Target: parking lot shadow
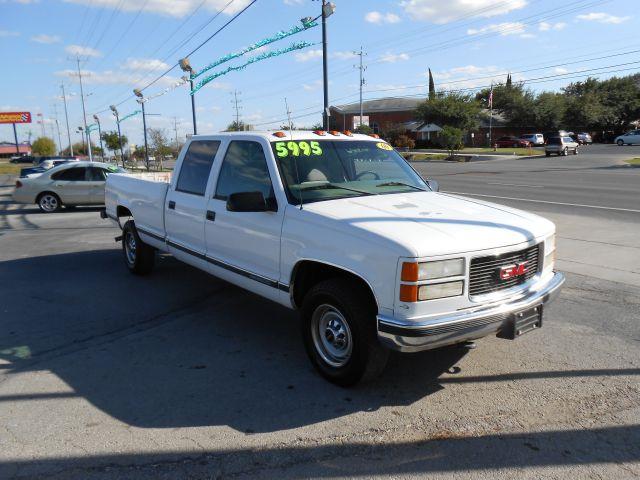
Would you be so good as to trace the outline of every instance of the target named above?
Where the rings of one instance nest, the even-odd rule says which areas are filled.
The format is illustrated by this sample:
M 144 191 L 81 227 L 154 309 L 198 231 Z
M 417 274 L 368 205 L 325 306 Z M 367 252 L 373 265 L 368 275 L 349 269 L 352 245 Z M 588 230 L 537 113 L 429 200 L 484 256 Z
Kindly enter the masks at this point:
M 373 411 L 382 407 L 408 405 L 444 388 L 438 378 L 458 374 L 466 348 L 451 348 L 411 355 L 393 356 L 384 375 L 374 383 L 348 390 L 336 387 L 321 379 L 311 367 L 301 343 L 297 313 L 234 287 L 165 256 L 161 258 L 157 269 L 148 277 L 135 277 L 126 271 L 117 249 L 20 259 L 0 263 L 0 277 L 13 279 L 0 294 L 0 302 L 7 309 L 0 322 L 0 357 L 7 361 L 4 372 L 50 370 L 74 390 L 59 396 L 84 398 L 106 413 L 132 426 L 155 428 L 225 425 L 248 434 L 295 428 L 359 412 Z M 38 395 L 0 397 L 1 402 L 38 400 Z M 42 400 L 58 396 L 54 393 L 43 396 Z

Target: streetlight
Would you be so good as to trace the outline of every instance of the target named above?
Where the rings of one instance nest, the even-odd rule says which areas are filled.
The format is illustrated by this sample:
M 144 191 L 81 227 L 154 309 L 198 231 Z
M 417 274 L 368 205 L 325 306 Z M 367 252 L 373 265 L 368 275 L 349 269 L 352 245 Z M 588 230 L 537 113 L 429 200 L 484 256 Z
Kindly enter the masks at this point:
M 120 126 L 120 122 L 117 109 L 115 105 L 112 105 L 108 108 L 110 108 L 114 115 L 116 119 L 117 128 L 118 132 L 118 141 L 120 149 L 121 155 L 121 159 L 123 168 L 125 167 L 125 163 L 123 151 L 121 133 Z
M 141 103 L 143 118 L 144 141 L 145 147 L 145 162 L 147 170 L 149 170 L 149 162 L 148 147 L 147 134 L 146 121 L 145 104 L 145 100 L 142 93 L 141 89 L 134 89 L 133 92 L 136 97 L 138 97 L 137 101 L 140 105 Z
M 194 86 L 192 76 L 196 73 L 190 64 L 188 57 L 186 57 L 179 60 L 179 65 L 182 70 L 187 73 L 191 91 L 193 91 Z M 196 115 L 195 104 L 195 98 L 193 94 L 191 94 L 192 115 L 193 121 L 193 134 L 196 135 L 197 133 Z
M 335 4 L 331 2 L 327 2 L 326 0 L 322 0 L 322 33 L 323 55 L 323 92 L 324 96 L 323 125 L 324 130 L 329 130 L 329 119 L 330 115 L 328 93 L 328 67 L 327 62 L 328 58 L 327 51 L 327 38 L 326 19 L 333 14 L 336 8 Z
M 104 161 L 104 152 L 102 136 L 101 131 L 101 126 L 99 118 L 95 113 L 93 117 L 96 122 L 98 126 L 99 135 L 100 143 L 100 147 L 101 151 L 102 161 Z

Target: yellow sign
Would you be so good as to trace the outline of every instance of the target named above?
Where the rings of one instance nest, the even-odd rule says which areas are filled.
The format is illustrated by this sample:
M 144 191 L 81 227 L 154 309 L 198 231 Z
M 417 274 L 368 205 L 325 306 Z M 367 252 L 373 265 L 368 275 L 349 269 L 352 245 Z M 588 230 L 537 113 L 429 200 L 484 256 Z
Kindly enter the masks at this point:
M 393 147 L 392 147 L 388 144 L 384 142 L 379 142 L 375 144 L 379 148 L 385 150 L 393 150 Z

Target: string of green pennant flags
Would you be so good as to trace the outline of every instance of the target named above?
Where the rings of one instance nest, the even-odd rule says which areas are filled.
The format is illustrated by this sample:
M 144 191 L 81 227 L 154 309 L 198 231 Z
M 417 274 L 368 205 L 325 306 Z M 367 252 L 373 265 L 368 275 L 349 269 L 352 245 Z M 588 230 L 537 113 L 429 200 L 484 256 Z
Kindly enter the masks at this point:
M 135 110 L 135 111 L 119 119 L 119 123 L 121 123 L 126 120 L 136 115 L 141 113 L 141 110 Z
M 196 73 L 191 73 L 191 78 L 192 80 L 200 76 L 204 73 L 220 65 L 229 61 L 240 57 L 246 54 L 291 36 L 305 31 L 318 25 L 319 24 L 310 18 L 302 19 L 302 26 L 295 26 L 288 30 L 280 31 L 274 35 L 257 42 L 237 52 L 226 55 L 206 66 Z
M 194 87 L 189 94 L 193 95 L 204 86 L 215 79 L 234 71 L 239 71 L 254 63 L 275 57 L 280 56 L 293 51 L 302 49 L 318 44 L 316 43 L 310 43 L 305 41 L 292 44 L 289 47 L 269 52 L 266 52 L 251 58 L 248 61 L 241 65 L 233 67 L 233 66 L 209 76 L 205 78 L 194 86 Z

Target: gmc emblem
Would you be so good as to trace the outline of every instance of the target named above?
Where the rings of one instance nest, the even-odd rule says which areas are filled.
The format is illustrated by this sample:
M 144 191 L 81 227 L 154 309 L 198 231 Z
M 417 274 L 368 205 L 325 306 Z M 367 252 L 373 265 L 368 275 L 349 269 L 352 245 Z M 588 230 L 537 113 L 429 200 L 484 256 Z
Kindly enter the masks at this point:
M 516 277 L 524 275 L 527 271 L 527 262 L 525 261 L 519 263 L 501 267 L 499 273 L 501 280 L 507 280 Z

